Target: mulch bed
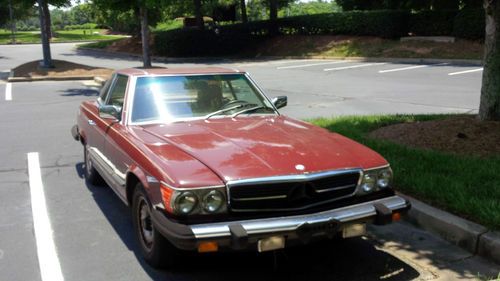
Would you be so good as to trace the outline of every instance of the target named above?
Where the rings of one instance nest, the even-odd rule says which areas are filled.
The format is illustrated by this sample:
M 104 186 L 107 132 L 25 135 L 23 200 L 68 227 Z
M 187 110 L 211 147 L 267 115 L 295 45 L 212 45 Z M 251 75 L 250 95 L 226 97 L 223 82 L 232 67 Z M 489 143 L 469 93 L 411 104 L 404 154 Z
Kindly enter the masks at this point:
M 447 118 L 440 120 L 396 124 L 380 128 L 370 133 L 369 136 L 373 138 L 391 141 L 410 147 L 449 152 L 457 154 L 473 155 L 483 157 L 494 156 L 492 155 L 500 156 L 500 121 L 481 121 L 475 116 L 457 116 Z
M 14 77 L 27 77 L 31 78 L 42 77 L 60 77 L 83 76 L 98 76 L 106 78 L 110 77 L 113 71 L 112 69 L 104 68 L 93 67 L 86 65 L 79 64 L 66 61 L 58 60 L 53 60 L 54 68 L 46 69 L 39 66 L 40 61 L 34 61 L 23 64 L 13 69 L 14 73 Z

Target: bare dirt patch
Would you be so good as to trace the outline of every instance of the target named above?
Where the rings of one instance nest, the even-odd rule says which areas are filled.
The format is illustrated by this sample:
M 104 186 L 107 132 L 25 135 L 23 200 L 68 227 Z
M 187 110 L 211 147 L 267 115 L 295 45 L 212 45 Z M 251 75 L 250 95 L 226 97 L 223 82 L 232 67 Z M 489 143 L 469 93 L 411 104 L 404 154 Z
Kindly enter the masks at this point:
M 140 38 L 136 37 L 129 37 L 131 38 L 127 38 L 120 40 L 115 41 L 104 49 L 108 51 L 117 52 L 121 52 L 137 54 L 142 54 L 142 42 Z M 150 47 L 154 48 L 153 40 L 155 39 L 150 39 Z M 151 36 L 151 38 L 155 37 Z
M 452 43 L 414 41 L 403 42 L 375 37 L 367 36 L 318 35 L 284 35 L 271 38 L 261 43 L 258 47 L 253 50 L 246 50 L 261 55 L 314 56 L 337 57 L 384 57 L 407 58 L 431 58 L 454 59 L 481 59 L 483 52 L 483 45 L 479 42 L 464 40 L 458 40 Z
M 405 145 L 410 147 L 449 152 L 457 154 L 473 155 L 484 157 L 495 155 L 500 155 L 500 121 L 481 121 L 475 116 L 457 116 L 438 120 L 397 124 L 379 128 L 368 135 L 373 138 L 386 140 Z
M 98 76 L 106 78 L 110 77 L 113 70 L 112 69 L 95 67 L 59 60 L 53 60 L 54 68 L 46 69 L 39 66 L 39 61 L 34 61 L 23 64 L 13 69 L 14 73 L 14 77 L 36 78 L 45 77 L 53 77 L 57 78 L 68 77 L 93 76 Z

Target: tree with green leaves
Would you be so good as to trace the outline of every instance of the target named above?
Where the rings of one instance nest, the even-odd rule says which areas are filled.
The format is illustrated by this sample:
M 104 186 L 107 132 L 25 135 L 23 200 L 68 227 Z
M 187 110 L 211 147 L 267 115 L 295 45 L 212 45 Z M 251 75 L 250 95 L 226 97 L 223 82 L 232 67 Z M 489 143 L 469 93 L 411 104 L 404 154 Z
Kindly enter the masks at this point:
M 176 0 L 164 0 L 160 1 L 152 0 L 93 0 L 90 4 L 94 6 L 94 10 L 100 10 L 104 13 L 109 12 L 113 14 L 127 14 L 135 15 L 135 18 L 140 20 L 140 31 L 142 44 L 143 66 L 145 68 L 150 68 L 152 65 L 149 45 L 150 39 L 150 34 L 149 25 L 155 25 L 160 18 L 161 7 L 168 4 L 170 2 Z M 133 20 L 134 16 L 130 19 Z
M 500 0 L 484 0 L 484 7 L 486 15 L 485 53 L 484 58 L 484 66 L 479 113 L 480 120 L 500 120 Z

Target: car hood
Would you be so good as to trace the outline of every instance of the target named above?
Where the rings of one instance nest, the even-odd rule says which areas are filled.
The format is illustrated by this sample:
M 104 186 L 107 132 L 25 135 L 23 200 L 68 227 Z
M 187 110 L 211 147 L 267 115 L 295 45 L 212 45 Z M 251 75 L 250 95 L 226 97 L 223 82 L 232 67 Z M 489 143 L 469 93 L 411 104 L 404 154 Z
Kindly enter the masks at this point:
M 165 142 L 172 144 L 200 161 L 225 181 L 262 177 L 310 173 L 330 170 L 360 168 L 370 168 L 383 165 L 387 163 L 380 155 L 362 145 L 340 135 L 298 120 L 282 116 L 251 116 L 253 117 L 222 118 L 165 124 L 148 125 L 142 126 L 143 130 Z

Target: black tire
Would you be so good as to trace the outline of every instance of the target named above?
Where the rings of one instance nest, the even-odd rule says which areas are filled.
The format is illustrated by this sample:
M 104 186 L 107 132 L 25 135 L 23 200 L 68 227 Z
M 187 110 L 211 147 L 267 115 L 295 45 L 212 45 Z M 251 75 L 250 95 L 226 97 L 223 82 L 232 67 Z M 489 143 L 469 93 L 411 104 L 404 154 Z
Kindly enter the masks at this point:
M 93 185 L 101 185 L 103 181 L 97 170 L 95 168 L 91 160 L 88 156 L 88 145 L 85 144 L 83 147 L 84 153 L 84 175 L 87 182 Z
M 178 255 L 178 250 L 155 228 L 151 219 L 151 205 L 145 192 L 141 184 L 140 183 L 135 186 L 132 204 L 132 218 L 134 229 L 140 250 L 146 262 L 154 268 L 172 268 Z

